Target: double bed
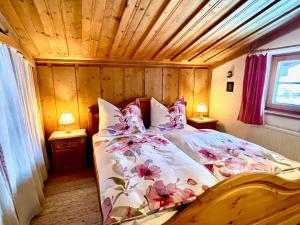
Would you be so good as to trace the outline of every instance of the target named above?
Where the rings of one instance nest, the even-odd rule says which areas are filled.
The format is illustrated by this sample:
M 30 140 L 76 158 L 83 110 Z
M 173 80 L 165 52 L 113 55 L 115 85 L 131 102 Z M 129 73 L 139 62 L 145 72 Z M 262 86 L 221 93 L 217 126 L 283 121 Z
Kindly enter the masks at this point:
M 298 180 L 300 176 L 299 168 L 300 164 L 256 145 L 220 132 L 209 130 L 198 130 L 188 126 L 181 130 L 162 132 L 156 129 L 147 129 L 146 133 L 107 137 L 97 135 L 99 119 L 98 106 L 91 106 L 89 110 L 89 134 L 93 136 L 93 151 L 102 216 L 104 224 L 181 224 L 254 224 L 264 224 L 284 221 L 288 224 L 297 224 L 300 220 L 300 184 Z M 140 104 L 143 120 L 146 128 L 150 127 L 150 99 L 141 98 Z M 122 108 L 133 100 L 127 100 L 117 106 Z

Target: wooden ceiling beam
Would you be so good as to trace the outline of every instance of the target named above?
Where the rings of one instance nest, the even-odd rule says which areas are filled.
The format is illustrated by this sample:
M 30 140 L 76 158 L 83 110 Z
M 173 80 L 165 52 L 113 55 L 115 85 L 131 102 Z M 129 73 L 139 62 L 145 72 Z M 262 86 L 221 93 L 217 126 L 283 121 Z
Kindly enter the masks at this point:
M 268 10 L 274 6 L 279 2 L 282 0 L 275 0 L 268 5 L 262 9 L 246 20 L 237 26 L 233 29 L 228 32 L 223 36 L 218 39 L 208 46 L 187 60 L 190 61 L 191 61 L 205 52 L 210 49 L 215 45 L 224 39 L 231 34 L 235 32 L 241 28 L 246 25 L 251 21 L 261 14 Z
M 134 37 L 134 35 L 139 36 L 143 32 L 138 32 L 139 27 L 147 19 L 145 15 L 147 15 L 150 17 L 151 13 L 148 11 L 152 9 L 151 3 L 156 4 L 157 4 L 157 1 L 153 3 L 153 1 L 149 0 L 141 0 L 138 6 L 138 8 L 135 12 L 134 17 L 128 25 L 126 31 L 126 32 L 121 33 L 123 34 L 121 39 L 120 39 L 118 43 L 114 43 L 111 51 L 110 56 L 117 58 L 122 58 L 125 53 L 126 50 L 128 45 L 131 44 L 132 40 Z M 145 29 L 142 30 L 145 31 Z
M 153 59 L 169 44 L 179 32 L 183 30 L 190 21 L 196 17 L 196 16 L 204 7 L 209 1 L 210 0 L 204 0 L 192 13 L 173 33 L 166 41 L 164 41 L 163 45 L 157 50 L 151 58 L 152 59 Z
M 235 4 L 235 5 L 216 21 L 210 26 L 203 31 L 191 41 L 185 45 L 182 49 L 171 58 L 171 62 L 184 52 L 192 45 L 203 36 L 211 30 L 221 22 L 227 17 L 242 6 L 242 5 L 247 2 L 244 0 L 240 0 L 240 1 Z
M 157 60 L 170 59 L 179 50 L 187 43 L 204 30 L 217 20 L 225 12 L 231 8 L 238 0 L 229 1 L 217 0 L 210 0 L 208 4 L 203 7 L 203 8 L 181 31 L 177 33 L 175 37 L 160 51 L 154 59 Z
M 111 57 L 115 57 L 119 46 L 122 41 L 126 35 L 134 17 L 135 17 L 137 11 L 141 2 L 141 0 L 128 0 L 126 4 L 128 6 L 126 6 L 121 18 L 116 34 L 113 41 L 112 47 L 110 50 L 109 56 Z
M 131 58 L 132 59 L 139 59 L 141 54 L 144 54 L 144 51 L 145 49 L 150 43 L 157 34 L 162 30 L 164 26 L 168 21 L 177 9 L 181 5 L 184 0 L 176 0 L 172 1 L 169 1 L 165 9 L 164 10 L 155 22 L 152 27 L 147 34 L 140 44 L 134 52 Z
M 98 43 L 97 53 L 97 57 L 109 57 L 109 55 L 113 42 L 113 40 L 115 36 L 123 14 L 125 10 L 127 4 L 127 0 L 106 0 L 105 13 L 104 15 L 103 24 L 101 28 L 100 39 Z
M 249 42 L 239 46 L 236 46 L 229 54 L 227 51 L 227 56 L 223 56 L 223 59 L 216 61 L 212 63 L 212 69 L 217 67 L 230 61 L 234 59 L 250 52 L 268 43 L 272 42 L 272 41 L 293 31 L 300 28 L 300 24 L 299 22 L 300 18 L 300 14 L 298 14 L 292 19 L 278 26 L 278 27 L 271 31 L 263 34 L 262 36 L 257 38 L 251 42 Z M 230 47 L 233 48 L 234 46 Z
M 139 31 L 143 34 L 138 36 L 140 36 L 140 38 L 138 38 L 135 36 L 132 37 L 132 43 L 136 42 L 135 46 L 133 47 L 129 47 L 129 45 L 126 46 L 125 51 L 122 55 L 123 59 L 124 57 L 124 56 L 131 59 L 133 58 L 133 56 L 138 49 L 139 47 L 153 28 L 156 23 L 166 9 L 170 2 L 170 0 L 165 0 L 160 6 L 155 14 L 155 15 L 146 28 L 144 27 L 145 30 L 141 30 L 144 28 L 142 26 L 144 25 L 142 21 L 141 22 L 139 26 L 140 26 L 140 30 L 138 27 L 135 33 L 136 34 L 138 34 L 138 30 Z M 156 1 L 155 1 L 156 3 L 158 2 Z
M 100 59 L 88 58 L 83 59 L 81 58 L 77 58 L 71 59 L 67 57 L 63 58 L 51 58 L 53 59 L 45 58 L 35 58 L 35 61 L 37 65 L 45 65 L 49 64 L 58 65 L 72 65 L 76 64 L 81 65 L 87 65 L 94 66 L 92 65 L 110 66 L 121 67 L 125 66 L 132 67 L 172 67 L 193 68 L 207 68 L 211 65 L 201 65 L 193 63 L 187 63 L 165 62 L 156 62 L 149 60 L 137 60 L 139 61 L 128 60 L 118 59 L 120 60 L 104 58 Z
M 298 5 L 286 12 L 260 27 L 249 34 L 236 41 L 226 48 L 218 52 L 212 56 L 202 61 L 205 62 L 206 62 L 225 52 L 225 51 L 230 49 L 231 48 L 232 48 L 241 42 L 245 41 L 257 33 L 261 32 L 266 33 L 270 32 L 272 29 L 268 28 L 272 25 L 275 24 L 275 26 L 277 26 L 282 23 L 281 19 L 283 19 L 288 16 L 292 13 L 296 11 L 300 11 L 300 4 Z M 289 19 L 289 18 L 290 17 L 286 18 Z

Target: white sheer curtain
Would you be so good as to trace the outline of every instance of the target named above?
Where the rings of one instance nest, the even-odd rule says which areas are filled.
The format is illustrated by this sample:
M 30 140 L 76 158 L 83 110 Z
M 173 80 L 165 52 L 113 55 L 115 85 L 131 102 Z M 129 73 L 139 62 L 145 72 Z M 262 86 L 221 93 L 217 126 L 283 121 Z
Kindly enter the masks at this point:
M 31 67 L 15 50 L 0 43 L 0 141 L 2 148 L 4 160 L 7 168 L 8 178 L 12 193 L 15 211 L 20 225 L 25 225 L 30 224 L 30 219 L 40 212 L 43 198 L 43 182 L 47 177 L 43 153 L 45 149 L 44 144 L 44 140 L 38 110 Z M 0 189 L 1 195 L 6 195 L 5 189 Z M 1 208 L 5 202 L 1 202 Z M 1 209 L 1 213 L 6 213 Z M 12 206 L 6 205 L 7 208 Z

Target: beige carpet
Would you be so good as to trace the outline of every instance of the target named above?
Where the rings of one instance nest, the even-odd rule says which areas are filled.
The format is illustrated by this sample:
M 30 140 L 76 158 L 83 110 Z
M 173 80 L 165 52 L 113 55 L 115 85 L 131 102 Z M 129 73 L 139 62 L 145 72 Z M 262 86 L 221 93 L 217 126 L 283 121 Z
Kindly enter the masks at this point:
M 84 173 L 76 174 L 51 178 L 50 177 L 45 186 L 45 199 L 42 213 L 33 219 L 31 224 L 34 225 L 101 225 L 101 215 L 99 207 L 96 184 L 95 178 L 91 172 Z

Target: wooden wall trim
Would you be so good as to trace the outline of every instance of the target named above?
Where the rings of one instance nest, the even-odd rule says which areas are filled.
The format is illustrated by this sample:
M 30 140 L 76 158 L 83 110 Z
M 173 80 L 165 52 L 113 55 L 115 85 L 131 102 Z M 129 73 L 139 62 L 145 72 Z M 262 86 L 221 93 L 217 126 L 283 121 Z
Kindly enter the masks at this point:
M 201 65 L 193 63 L 187 63 L 165 62 L 161 62 L 138 60 L 140 61 L 130 60 L 122 60 L 96 59 L 98 60 L 92 59 L 63 59 L 59 58 L 57 59 L 35 58 L 35 63 L 38 65 L 64 65 L 62 66 L 71 65 L 76 65 L 93 66 L 97 66 L 130 67 L 172 67 L 193 68 L 208 68 L 211 66 L 209 65 Z

